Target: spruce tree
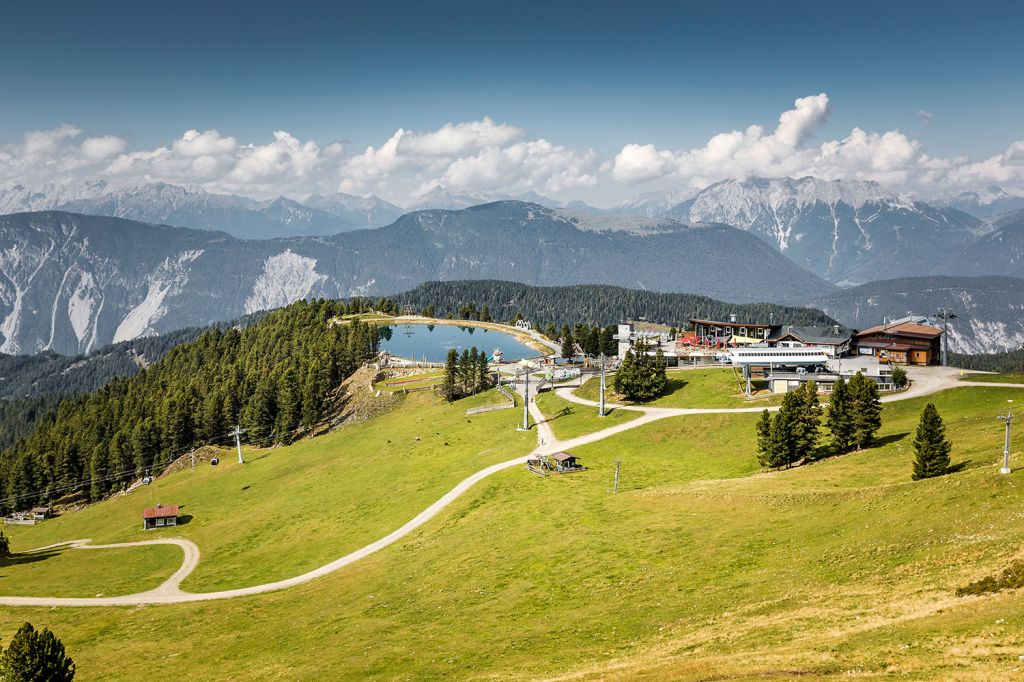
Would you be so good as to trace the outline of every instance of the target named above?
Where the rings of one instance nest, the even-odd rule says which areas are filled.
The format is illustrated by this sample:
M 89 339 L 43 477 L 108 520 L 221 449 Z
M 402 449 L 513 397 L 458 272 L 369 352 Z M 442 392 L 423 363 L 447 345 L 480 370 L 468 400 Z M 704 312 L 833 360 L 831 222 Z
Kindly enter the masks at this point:
M 828 427 L 831 432 L 833 448 L 839 454 L 848 452 L 853 444 L 853 424 L 848 386 L 843 378 L 839 377 L 835 384 L 830 398 L 826 421 Z
M 449 402 L 455 400 L 457 393 L 458 355 L 457 349 L 451 348 L 447 354 L 444 375 L 441 387 L 441 392 L 444 399 Z
M 943 475 L 948 472 L 950 465 L 951 442 L 945 438 L 945 428 L 941 417 L 933 403 L 928 403 L 922 412 L 914 441 L 915 459 L 913 465 L 912 480 L 918 480 Z
M 481 350 L 478 355 L 476 390 L 484 390 L 489 387 L 490 379 L 488 357 L 486 351 Z
M 776 456 L 773 447 L 772 433 L 773 421 L 771 413 L 767 409 L 762 411 L 761 415 L 756 425 L 758 460 L 762 467 L 771 467 L 775 466 Z
M 876 383 L 858 372 L 850 381 L 849 386 L 853 432 L 853 442 L 858 449 L 866 448 L 872 443 L 877 432 L 881 425 L 881 406 L 878 395 Z
M 564 327 L 561 342 L 561 357 L 567 359 L 571 359 L 575 356 L 574 339 L 572 334 L 568 327 Z
M 15 634 L 8 647 L 0 656 L 0 678 L 6 682 L 68 682 L 74 679 L 75 665 L 72 659 L 66 655 L 64 644 L 46 627 L 40 633 L 27 621 Z
M 817 393 L 817 384 L 812 380 L 806 382 L 792 393 L 796 395 L 796 401 L 793 414 L 794 461 L 801 459 L 811 459 L 815 456 L 819 434 L 821 408 Z

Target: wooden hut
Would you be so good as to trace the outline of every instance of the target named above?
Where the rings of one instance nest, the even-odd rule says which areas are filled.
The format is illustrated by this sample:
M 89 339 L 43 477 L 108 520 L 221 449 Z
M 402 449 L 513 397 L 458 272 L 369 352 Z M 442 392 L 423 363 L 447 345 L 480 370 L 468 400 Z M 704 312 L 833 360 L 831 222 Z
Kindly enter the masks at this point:
M 177 525 L 177 520 L 179 513 L 179 506 L 175 505 L 163 506 L 158 504 L 154 507 L 146 508 L 143 513 L 144 525 L 144 530 L 148 530 Z

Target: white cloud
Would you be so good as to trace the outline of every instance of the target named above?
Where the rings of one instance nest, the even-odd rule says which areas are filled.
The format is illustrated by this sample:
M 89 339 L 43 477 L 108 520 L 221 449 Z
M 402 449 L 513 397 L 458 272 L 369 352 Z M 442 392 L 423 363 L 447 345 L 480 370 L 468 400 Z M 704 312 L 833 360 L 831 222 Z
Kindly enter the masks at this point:
M 120 153 L 125 149 L 127 142 L 121 138 L 111 135 L 96 137 L 90 137 L 84 140 L 81 146 L 82 153 L 87 159 L 98 160 L 105 159 Z
M 616 181 L 636 185 L 657 185 L 674 188 L 700 188 L 720 180 L 756 176 L 773 177 L 810 175 L 826 179 L 876 180 L 897 190 L 931 196 L 943 192 L 995 183 L 1005 185 L 1006 189 L 1024 193 L 1024 153 L 1015 154 L 1014 150 L 1024 150 L 1024 142 L 1013 143 L 1006 153 L 979 163 L 970 163 L 963 157 L 941 159 L 929 156 L 921 143 L 897 130 L 878 133 L 855 128 L 844 138 L 823 141 L 814 147 L 806 144 L 825 123 L 830 109 L 828 94 L 797 98 L 793 108 L 782 113 L 774 130 L 770 132 L 758 125 L 713 135 L 703 147 L 683 150 L 660 150 L 652 145 L 626 144 L 614 159 L 610 174 Z
M 612 158 L 602 158 L 591 149 L 578 150 L 541 138 L 530 138 L 522 128 L 485 118 L 475 121 L 449 122 L 434 130 L 416 131 L 400 128 L 378 145 L 352 153 L 337 142 L 323 144 L 276 130 L 268 140 L 245 142 L 216 130 L 187 130 L 178 138 L 156 147 L 130 149 L 124 138 L 110 134 L 88 135 L 72 124 L 26 133 L 18 143 L 0 144 L 0 188 L 18 184 L 37 187 L 49 181 L 70 184 L 99 178 L 132 183 L 159 181 L 202 186 L 209 191 L 263 197 L 339 191 L 377 195 L 405 204 L 425 190 L 441 184 L 456 192 L 516 195 L 531 191 L 566 199 L 582 194 L 611 203 L 638 191 L 695 189 L 723 179 L 814 175 L 826 179 L 868 179 L 924 196 L 997 184 L 1012 192 L 1024 194 L 1024 141 L 1012 142 L 1003 153 L 979 161 L 961 157 L 932 157 L 920 141 L 898 130 L 875 132 L 856 127 L 844 136 L 817 141 L 829 114 L 830 101 L 826 92 L 796 99 L 792 107 L 780 114 L 773 130 L 757 124 L 713 135 L 701 146 L 682 150 L 661 149 L 647 142 L 628 143 Z M 930 113 L 918 112 L 922 121 L 930 120 Z

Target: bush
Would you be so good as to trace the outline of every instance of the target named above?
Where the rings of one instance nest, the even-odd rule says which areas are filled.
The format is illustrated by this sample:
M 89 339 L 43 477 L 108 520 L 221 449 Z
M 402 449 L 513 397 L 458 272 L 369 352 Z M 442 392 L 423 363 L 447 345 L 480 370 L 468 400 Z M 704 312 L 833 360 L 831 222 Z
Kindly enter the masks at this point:
M 4 531 L 0 531 L 0 557 L 5 557 L 10 556 L 9 538 L 7 538 L 3 532 Z
M 628 400 L 638 402 L 646 402 L 659 396 L 665 391 L 667 384 L 666 362 L 660 348 L 654 356 L 647 353 L 644 345 L 638 345 L 636 353 L 632 350 L 628 351 L 614 378 L 614 389 Z
M 978 581 L 969 584 L 956 590 L 956 596 L 978 595 L 997 592 L 1006 589 L 1014 589 L 1024 587 L 1024 561 L 1016 561 L 1008 567 L 998 576 L 988 576 Z
M 895 388 L 901 389 L 907 386 L 909 382 L 906 371 L 904 368 L 897 366 L 892 370 L 892 381 Z

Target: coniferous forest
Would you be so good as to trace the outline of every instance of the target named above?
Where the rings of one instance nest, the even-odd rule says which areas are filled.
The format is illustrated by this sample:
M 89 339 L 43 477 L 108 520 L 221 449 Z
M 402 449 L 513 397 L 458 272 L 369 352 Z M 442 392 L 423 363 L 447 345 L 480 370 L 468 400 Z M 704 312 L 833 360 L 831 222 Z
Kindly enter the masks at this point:
M 582 322 L 604 326 L 642 317 L 652 321 L 683 328 L 691 317 L 707 319 L 729 319 L 728 314 L 735 313 L 742 321 L 800 325 L 833 325 L 834 321 L 818 309 L 784 306 L 768 303 L 734 304 L 692 294 L 665 293 L 603 285 L 579 285 L 548 287 L 537 287 L 514 282 L 493 280 L 472 281 L 441 281 L 425 283 L 410 291 L 393 297 L 399 309 L 409 304 L 418 311 L 428 308 L 438 317 L 458 317 L 471 306 L 478 312 L 486 309 L 488 317 L 500 321 L 514 320 L 518 315 L 538 325 L 549 322 L 557 326 Z
M 245 440 L 261 446 L 290 442 L 298 433 L 315 425 L 322 416 L 333 388 L 378 351 L 377 327 L 354 320 L 347 324 L 331 324 L 331 320 L 350 311 L 344 302 L 318 300 L 296 303 L 270 313 L 254 325 L 244 328 L 212 329 L 191 342 L 177 346 L 161 360 L 129 378 L 116 378 L 92 394 L 68 398 L 39 420 L 34 431 L 0 454 L 0 507 L 5 511 L 79 492 L 95 500 L 147 471 L 157 472 L 176 457 L 201 444 L 230 442 L 229 432 L 239 423 L 246 431 Z

